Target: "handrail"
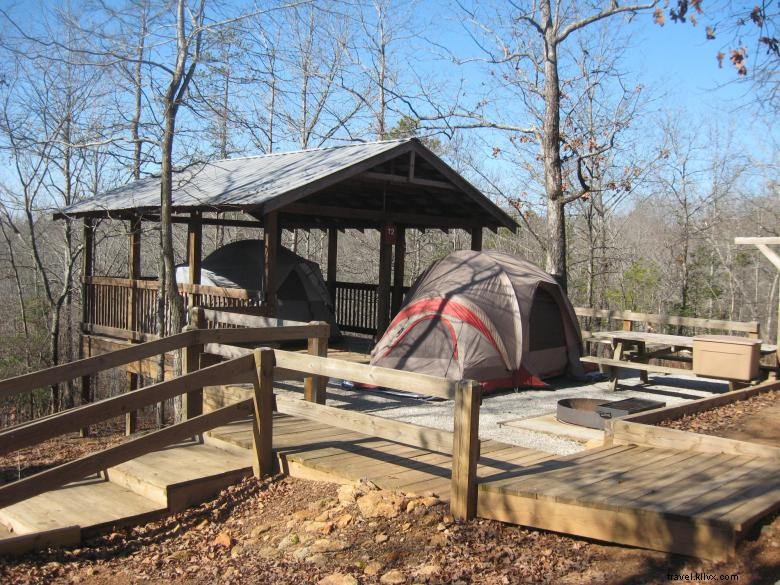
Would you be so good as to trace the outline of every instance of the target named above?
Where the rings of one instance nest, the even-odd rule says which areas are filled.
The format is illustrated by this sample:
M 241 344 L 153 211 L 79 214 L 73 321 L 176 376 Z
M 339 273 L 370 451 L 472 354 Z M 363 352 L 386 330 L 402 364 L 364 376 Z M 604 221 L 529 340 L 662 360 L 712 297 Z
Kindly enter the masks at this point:
M 83 359 L 7 379 L 0 381 L 0 397 L 5 397 L 29 391 L 38 388 L 84 376 L 91 375 L 104 370 L 123 365 L 181 348 L 198 342 L 198 331 L 188 331 L 157 340 L 141 343 L 128 348 L 114 351 L 110 353 Z
M 53 384 L 63 382 L 80 377 L 87 376 L 112 368 L 128 364 L 189 346 L 207 343 L 262 343 L 303 339 L 311 337 L 327 337 L 330 333 L 329 326 L 318 323 L 306 324 L 301 322 L 283 321 L 281 326 L 234 329 L 195 329 L 160 339 L 142 343 L 126 348 L 29 373 L 0 381 L 0 398 L 16 395 Z
M 760 324 L 756 321 L 742 321 L 720 320 L 691 317 L 642 313 L 628 311 L 588 308 L 590 307 L 574 307 L 575 314 L 579 317 L 586 317 L 622 321 L 645 322 L 663 325 L 682 326 L 706 329 L 715 329 L 760 334 Z
M 181 394 L 193 388 L 220 383 L 230 383 L 251 381 L 246 372 L 252 373 L 253 359 L 248 356 L 207 367 L 188 374 L 116 396 L 70 409 L 54 415 L 0 432 L 0 456 L 5 454 L 113 417 L 119 416 L 124 414 Z

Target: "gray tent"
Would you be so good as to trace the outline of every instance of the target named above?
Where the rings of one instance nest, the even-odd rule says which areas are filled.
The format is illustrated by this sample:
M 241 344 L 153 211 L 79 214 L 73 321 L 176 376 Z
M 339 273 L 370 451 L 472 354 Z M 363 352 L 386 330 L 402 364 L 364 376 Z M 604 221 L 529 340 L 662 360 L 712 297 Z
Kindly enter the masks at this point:
M 581 335 L 573 308 L 560 287 L 551 276 L 534 265 L 511 255 L 494 251 L 460 251 L 449 255 L 433 264 L 417 281 L 408 294 L 404 305 L 372 352 L 371 364 L 447 377 L 453 379 L 474 379 L 480 381 L 484 389 L 545 385 L 541 379 L 568 373 L 580 376 Z
M 331 324 L 332 337 L 340 336 L 332 303 L 319 266 L 281 246 L 278 251 L 277 298 L 277 318 L 306 322 L 313 321 L 325 321 Z M 220 287 L 258 290 L 258 297 L 262 298 L 262 277 L 264 270 L 264 243 L 262 239 L 248 239 L 227 244 L 219 248 L 202 260 L 201 284 Z M 176 270 L 177 282 L 187 282 L 188 274 L 188 265 L 179 265 Z

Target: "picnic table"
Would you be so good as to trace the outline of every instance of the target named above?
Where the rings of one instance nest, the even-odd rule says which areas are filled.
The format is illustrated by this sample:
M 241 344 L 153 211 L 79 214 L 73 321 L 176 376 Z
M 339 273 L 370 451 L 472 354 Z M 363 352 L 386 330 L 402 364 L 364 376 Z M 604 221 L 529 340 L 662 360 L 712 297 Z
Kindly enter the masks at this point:
M 610 390 L 616 390 L 618 382 L 618 375 L 621 368 L 640 370 L 640 379 L 644 382 L 648 382 L 648 372 L 659 373 L 692 375 L 694 371 L 684 368 L 658 365 L 648 363 L 654 357 L 683 362 L 692 362 L 691 356 L 676 355 L 678 351 L 692 349 L 694 337 L 635 331 L 603 331 L 593 333 L 588 341 L 611 344 L 613 352 L 612 358 L 605 358 L 586 356 L 580 359 L 584 362 L 595 363 L 609 368 L 610 380 Z M 762 343 L 760 350 L 761 355 L 776 354 L 777 346 Z

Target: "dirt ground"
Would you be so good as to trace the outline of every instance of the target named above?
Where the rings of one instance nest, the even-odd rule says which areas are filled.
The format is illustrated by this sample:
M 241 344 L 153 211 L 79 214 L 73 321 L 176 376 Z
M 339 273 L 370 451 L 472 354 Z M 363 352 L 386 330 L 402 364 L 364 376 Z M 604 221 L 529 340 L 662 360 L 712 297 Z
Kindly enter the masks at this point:
M 740 583 L 773 584 L 780 580 L 780 519 L 776 516 L 761 524 L 741 543 L 736 558 L 726 562 L 712 562 L 610 545 L 483 520 L 464 523 L 453 523 L 446 506 L 431 494 L 402 494 L 373 490 L 371 485 L 352 488 L 280 477 L 260 481 L 251 478 L 222 492 L 215 500 L 164 520 L 94 538 L 77 549 L 49 550 L 20 558 L 0 560 L 0 583 L 152 584 L 173 582 L 187 584 L 235 583 L 317 583 L 325 585 L 416 583 L 450 584 L 583 583 L 632 584 L 734 580 Z M 673 422 L 666 426 L 780 445 L 777 433 L 779 391 Z

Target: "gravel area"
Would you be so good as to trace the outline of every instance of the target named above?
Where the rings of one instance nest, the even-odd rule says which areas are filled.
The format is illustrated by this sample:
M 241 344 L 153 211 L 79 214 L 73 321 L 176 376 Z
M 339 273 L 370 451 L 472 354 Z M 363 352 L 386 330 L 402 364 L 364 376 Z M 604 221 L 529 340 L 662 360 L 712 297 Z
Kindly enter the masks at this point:
M 523 390 L 492 393 L 484 397 L 480 412 L 480 437 L 561 455 L 569 454 L 584 449 L 586 444 L 557 435 L 509 427 L 501 424 L 511 421 L 536 417 L 555 412 L 558 400 L 566 398 L 595 398 L 609 400 L 620 400 L 633 397 L 662 401 L 671 405 L 728 391 L 727 383 L 692 377 L 651 376 L 649 384 L 642 384 L 638 377 L 632 377 L 630 372 L 621 381 L 621 388 L 616 392 L 609 392 L 605 377 L 593 373 L 586 382 L 578 382 L 563 378 L 551 380 L 550 390 Z M 343 388 L 340 380 L 331 379 L 328 388 L 328 404 L 444 430 L 451 430 L 453 426 L 453 401 L 418 398 L 398 393 L 375 390 Z M 299 384 L 279 384 L 280 391 L 300 392 Z

